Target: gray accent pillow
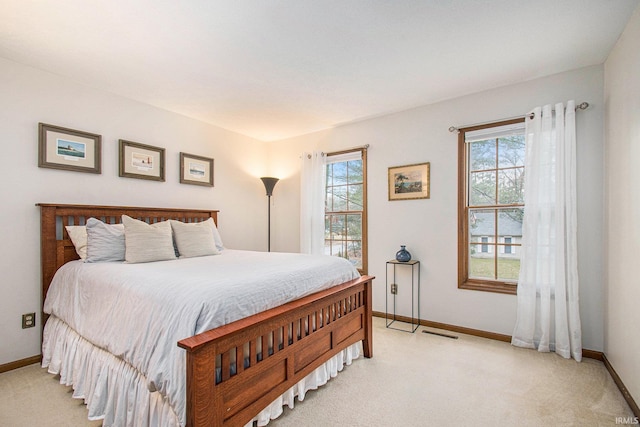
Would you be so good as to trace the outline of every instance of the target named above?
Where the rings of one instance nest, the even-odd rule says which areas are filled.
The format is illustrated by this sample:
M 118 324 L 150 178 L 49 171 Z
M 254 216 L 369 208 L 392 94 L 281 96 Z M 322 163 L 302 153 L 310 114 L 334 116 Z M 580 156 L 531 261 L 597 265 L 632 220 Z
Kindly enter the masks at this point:
M 168 260 L 176 259 L 173 243 L 171 226 L 168 221 L 164 221 L 149 225 L 145 222 L 134 219 L 126 215 L 122 215 L 122 221 L 124 225 L 125 243 L 126 248 L 125 257 L 126 262 L 131 263 L 139 263 Z
M 124 226 L 121 224 L 107 224 L 95 218 L 89 218 L 86 223 L 87 239 L 87 253 L 86 262 L 105 262 L 124 261 L 125 257 L 125 245 Z
M 212 255 L 216 255 L 220 252 L 217 250 L 213 232 L 212 231 L 213 219 L 209 218 L 207 221 L 196 223 L 185 223 L 173 220 L 170 221 L 174 238 L 180 257 L 194 257 Z

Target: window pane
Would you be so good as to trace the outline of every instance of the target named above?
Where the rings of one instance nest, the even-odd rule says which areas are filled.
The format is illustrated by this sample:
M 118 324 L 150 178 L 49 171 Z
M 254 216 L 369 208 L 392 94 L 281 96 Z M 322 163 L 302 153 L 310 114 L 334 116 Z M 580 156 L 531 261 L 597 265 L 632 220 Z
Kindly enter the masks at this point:
M 515 208 L 513 209 L 507 209 L 499 210 L 498 215 L 498 233 L 501 245 L 499 247 L 498 270 L 498 279 L 509 281 L 517 281 L 519 276 L 522 233 L 522 224 L 524 208 Z
M 524 182 L 524 168 L 517 168 L 513 169 L 500 170 L 498 173 L 498 204 L 524 204 L 524 190 L 523 186 Z
M 342 185 L 347 184 L 347 162 L 342 162 L 340 163 L 336 163 L 332 164 L 333 170 L 333 181 L 332 185 Z
M 337 187 L 333 187 L 333 202 L 332 211 L 347 211 L 347 186 L 339 186 Z
M 360 240 L 362 237 L 362 218 L 360 214 L 355 215 L 347 215 L 347 231 L 348 239 L 353 240 Z
M 495 211 L 486 209 L 485 210 L 475 209 L 471 209 L 469 212 L 469 243 L 482 243 L 493 242 L 493 237 L 495 234 Z M 490 241 L 483 241 L 482 237 L 490 237 Z M 477 251 L 480 251 L 480 246 L 478 245 Z M 472 247 L 476 245 L 472 245 Z
M 469 256 L 469 277 L 477 279 L 488 279 L 492 280 L 495 279 L 495 254 L 480 253 L 474 252 L 474 245 L 471 245 Z
M 358 268 L 362 268 L 362 218 L 361 214 L 351 214 L 347 216 L 347 232 L 346 251 L 345 256 L 352 264 Z
M 501 209 L 498 213 L 498 234 L 502 241 L 505 235 L 511 237 L 513 243 L 520 244 L 522 236 L 522 224 L 524 212 L 524 208 L 512 208 L 510 209 Z
M 498 257 L 498 279 L 508 281 L 517 281 L 519 276 L 520 262 L 520 258 L 509 254 L 500 254 Z
M 350 211 L 355 210 L 359 211 L 363 210 L 363 184 L 357 184 L 355 185 L 348 185 L 348 198 L 349 196 L 348 205 L 348 210 Z
M 349 183 L 359 183 L 363 182 L 363 175 L 362 160 L 356 161 L 348 161 L 348 169 Z
M 470 149 L 470 170 L 479 170 L 494 169 L 496 166 L 496 144 L 495 139 L 488 139 L 490 140 L 478 141 L 469 143 Z
M 470 232 L 469 241 L 469 277 L 478 278 L 491 279 L 495 279 L 494 272 L 495 268 L 494 264 L 495 248 L 494 244 L 495 226 L 495 210 L 470 210 L 470 221 L 469 228 Z
M 338 240 L 342 239 L 346 233 L 345 226 L 344 215 L 330 215 L 331 229 L 331 239 Z
M 346 254 L 345 258 L 349 260 L 356 268 L 362 268 L 363 265 L 362 260 L 362 246 L 361 241 L 350 241 L 346 242 L 347 246 Z
M 470 186 L 471 186 L 469 195 L 470 199 L 469 203 L 471 206 L 494 205 L 496 204 L 496 191 L 495 172 L 475 172 L 470 174 Z
M 514 135 L 498 139 L 499 167 L 501 168 L 519 166 L 524 166 L 525 152 L 525 142 L 524 135 Z

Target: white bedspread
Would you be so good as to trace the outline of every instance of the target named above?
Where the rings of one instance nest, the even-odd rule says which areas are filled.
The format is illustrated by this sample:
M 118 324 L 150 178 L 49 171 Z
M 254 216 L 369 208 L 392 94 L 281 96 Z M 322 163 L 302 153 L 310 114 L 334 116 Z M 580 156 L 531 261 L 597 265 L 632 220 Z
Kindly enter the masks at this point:
M 185 421 L 185 353 L 176 344 L 179 340 L 285 303 L 309 294 L 358 277 L 358 272 L 348 261 L 336 257 L 226 250 L 220 255 L 143 264 L 70 262 L 61 267 L 54 278 L 44 304 L 44 311 L 61 320 L 88 342 L 125 361 L 138 371 L 146 379 L 148 390 L 161 394 L 178 416 L 181 426 Z M 46 333 L 43 342 L 44 364 L 47 356 L 47 338 Z

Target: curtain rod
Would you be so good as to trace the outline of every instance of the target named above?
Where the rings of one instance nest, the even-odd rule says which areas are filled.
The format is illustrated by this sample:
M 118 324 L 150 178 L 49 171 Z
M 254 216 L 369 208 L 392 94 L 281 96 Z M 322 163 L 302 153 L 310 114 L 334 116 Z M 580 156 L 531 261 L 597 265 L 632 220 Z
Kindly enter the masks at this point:
M 460 128 L 465 128 L 483 125 L 492 123 L 493 121 L 489 122 L 479 123 L 476 124 L 456 127 L 454 126 L 449 127 L 448 131 L 459 133 Z M 532 112 L 523 116 L 518 116 L 500 120 L 494 120 L 497 121 L 504 121 L 525 118 L 533 119 L 535 117 L 535 113 Z M 583 110 L 587 109 L 589 106 L 589 102 L 582 102 L 575 107 L 576 112 L 578 109 Z M 555 109 L 552 109 L 552 113 L 555 113 Z
M 341 154 L 345 153 L 349 151 L 358 150 L 365 150 L 369 148 L 369 144 L 365 144 L 358 147 L 346 148 L 344 150 L 336 151 L 330 154 Z M 321 150 L 320 154 L 321 156 L 325 156 L 328 154 Z M 307 159 L 311 159 L 311 154 L 307 154 Z M 302 156 L 299 157 L 302 158 Z
M 369 144 L 365 144 L 365 145 L 354 147 L 337 151 L 332 153 L 333 154 L 342 154 L 346 152 L 353 151 L 359 149 L 363 149 L 365 150 L 369 148 L 370 146 Z M 325 155 L 328 153 L 322 152 L 321 151 L 321 155 Z
M 335 152 L 335 154 L 343 154 L 343 153 L 359 149 L 363 149 L 365 150 L 369 148 L 371 144 L 365 144 L 365 145 L 353 147 L 351 148 L 345 149 Z M 324 156 L 328 153 L 322 152 L 320 152 L 321 156 Z M 311 154 L 307 154 L 307 158 L 311 160 Z

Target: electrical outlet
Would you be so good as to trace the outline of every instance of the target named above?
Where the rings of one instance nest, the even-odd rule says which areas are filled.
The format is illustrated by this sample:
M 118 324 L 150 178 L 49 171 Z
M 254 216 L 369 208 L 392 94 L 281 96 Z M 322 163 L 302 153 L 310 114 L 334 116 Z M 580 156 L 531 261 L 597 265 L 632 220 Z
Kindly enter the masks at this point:
M 391 284 L 390 286 L 390 290 L 391 294 L 396 295 L 397 295 L 398 291 L 398 285 L 396 284 Z
M 23 329 L 30 328 L 35 326 L 36 313 L 28 313 L 22 315 L 22 327 Z

